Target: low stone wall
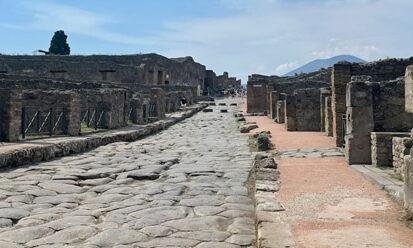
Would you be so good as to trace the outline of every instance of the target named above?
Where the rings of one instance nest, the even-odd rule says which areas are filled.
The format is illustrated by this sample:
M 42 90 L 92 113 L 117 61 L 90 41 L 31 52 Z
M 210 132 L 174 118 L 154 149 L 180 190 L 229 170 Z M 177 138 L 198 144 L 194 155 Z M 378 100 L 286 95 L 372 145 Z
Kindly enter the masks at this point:
M 413 142 L 412 138 L 410 137 L 393 137 L 392 143 L 393 165 L 395 173 L 399 174 L 400 175 L 404 178 L 405 174 L 405 156 L 409 155 L 410 149 L 412 148 Z
M 384 132 L 383 132 L 371 132 L 371 149 L 372 161 L 372 165 L 377 166 L 392 166 L 393 162 L 393 137 L 410 137 L 409 133 Z
M 207 106 L 206 104 L 189 107 L 188 110 L 178 115 L 171 117 L 143 126 L 137 126 L 95 134 L 84 137 L 71 137 L 58 139 L 57 141 L 48 140 L 42 141 L 37 141 L 34 143 L 29 142 L 21 143 L 25 145 L 18 149 L 9 149 L 5 152 L 0 152 L 0 168 L 14 167 L 32 163 L 51 160 L 55 158 L 61 157 L 84 152 L 110 143 L 119 142 L 131 142 L 145 137 L 165 129 L 183 120 L 192 116 Z

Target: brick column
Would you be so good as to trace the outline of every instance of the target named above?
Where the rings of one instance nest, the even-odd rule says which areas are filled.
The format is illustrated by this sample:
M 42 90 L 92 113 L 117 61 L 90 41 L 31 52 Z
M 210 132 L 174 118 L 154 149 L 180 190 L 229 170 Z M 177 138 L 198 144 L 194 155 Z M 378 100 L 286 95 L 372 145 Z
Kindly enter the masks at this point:
M 346 114 L 346 85 L 350 82 L 351 78 L 351 64 L 347 63 L 340 63 L 334 65 L 332 71 L 332 80 L 331 78 L 332 86 L 332 101 L 333 123 L 333 136 L 337 147 L 338 146 L 344 146 L 344 140 L 341 134 L 342 134 L 343 130 L 342 129 L 343 125 L 342 120 L 342 115 Z
M 75 93 L 73 93 L 69 95 L 69 99 L 66 116 L 66 134 L 73 136 L 75 136 L 79 135 L 81 122 L 81 103 L 79 94 Z
M 371 133 L 374 128 L 373 109 L 372 100 L 373 102 L 372 93 L 372 86 L 364 82 L 356 81 L 348 84 L 347 87 L 347 98 L 346 102 L 347 108 L 347 119 L 345 140 L 346 142 L 345 148 L 346 152 L 346 158 L 349 164 L 371 164 Z
M 8 142 L 14 142 L 18 141 L 21 131 L 21 126 L 22 104 L 22 89 L 12 89 L 14 90 L 6 89 L 0 89 L 0 140 Z

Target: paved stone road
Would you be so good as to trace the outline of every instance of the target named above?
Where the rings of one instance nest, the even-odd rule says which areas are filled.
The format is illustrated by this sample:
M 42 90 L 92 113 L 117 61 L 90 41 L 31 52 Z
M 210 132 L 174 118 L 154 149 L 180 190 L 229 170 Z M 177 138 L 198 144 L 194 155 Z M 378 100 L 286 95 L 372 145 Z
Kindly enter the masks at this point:
M 157 135 L 132 143 L 114 143 L 83 154 L 0 173 L 0 247 L 82 247 L 86 248 L 117 247 L 251 247 L 255 239 L 254 212 L 253 202 L 249 196 L 246 185 L 252 161 L 248 148 L 247 138 L 239 133 L 230 107 L 216 106 L 213 113 L 201 113 Z M 221 108 L 230 108 L 230 113 L 218 113 Z

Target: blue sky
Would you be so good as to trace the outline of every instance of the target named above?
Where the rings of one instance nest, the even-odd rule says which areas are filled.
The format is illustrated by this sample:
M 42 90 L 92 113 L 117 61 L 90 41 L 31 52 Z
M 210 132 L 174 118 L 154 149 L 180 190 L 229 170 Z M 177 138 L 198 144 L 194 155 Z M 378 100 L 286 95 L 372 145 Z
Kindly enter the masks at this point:
M 410 57 L 413 53 L 413 35 L 410 18 L 413 7 L 413 0 L 123 0 L 119 1 L 99 0 L 38 0 L 34 1 L 0 0 L 0 7 L 3 11 L 0 17 L 0 53 L 11 54 L 31 54 L 38 49 L 47 49 L 54 30 L 62 29 L 66 31 L 73 54 L 122 54 L 155 52 L 170 57 L 189 55 L 219 73 L 226 71 L 245 80 L 248 74 L 254 73 L 273 74 L 283 74 L 313 59 L 329 57 L 342 54 L 350 54 L 369 60 L 390 57 Z

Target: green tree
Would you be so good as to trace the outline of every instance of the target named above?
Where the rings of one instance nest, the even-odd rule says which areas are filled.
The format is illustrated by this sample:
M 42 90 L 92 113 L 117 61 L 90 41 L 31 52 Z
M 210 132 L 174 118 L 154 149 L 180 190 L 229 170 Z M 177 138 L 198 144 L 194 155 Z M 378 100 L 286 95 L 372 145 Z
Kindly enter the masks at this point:
M 50 43 L 49 53 L 51 54 L 58 55 L 69 55 L 70 53 L 70 48 L 67 42 L 67 36 L 64 32 L 63 30 L 60 30 L 55 32 Z

